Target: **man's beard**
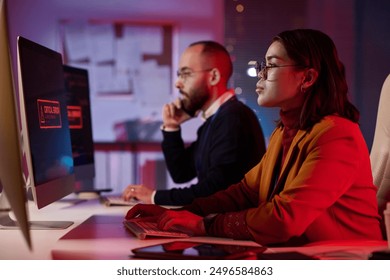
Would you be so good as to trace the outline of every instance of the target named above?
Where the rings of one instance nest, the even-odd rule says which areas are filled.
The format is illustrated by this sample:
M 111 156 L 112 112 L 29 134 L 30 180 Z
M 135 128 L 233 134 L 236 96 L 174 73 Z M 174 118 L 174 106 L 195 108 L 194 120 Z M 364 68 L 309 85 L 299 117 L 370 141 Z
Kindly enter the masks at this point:
M 182 103 L 183 109 L 185 112 L 191 116 L 195 115 L 197 111 L 201 110 L 208 100 L 209 96 L 206 90 L 201 89 L 197 89 L 199 90 L 193 91 L 189 94 L 186 93 L 181 91 L 180 93 L 185 96 L 187 97 L 183 99 L 182 98 Z

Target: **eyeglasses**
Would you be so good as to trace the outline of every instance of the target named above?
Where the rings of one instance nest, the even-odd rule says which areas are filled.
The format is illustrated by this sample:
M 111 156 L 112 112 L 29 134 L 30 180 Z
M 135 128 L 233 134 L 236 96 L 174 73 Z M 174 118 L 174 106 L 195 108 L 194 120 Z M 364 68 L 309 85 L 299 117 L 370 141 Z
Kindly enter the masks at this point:
M 208 69 L 200 70 L 196 71 L 190 70 L 180 70 L 182 71 L 178 70 L 176 73 L 177 77 L 183 80 L 185 80 L 189 77 L 193 75 L 194 73 L 207 72 L 212 70 L 214 68 L 210 68 Z
M 309 66 L 303 65 L 294 64 L 286 65 L 265 65 L 267 64 L 263 61 L 260 63 L 259 64 L 256 60 L 253 64 L 253 62 L 250 63 L 255 66 L 254 67 L 256 71 L 256 75 L 258 78 L 260 73 L 260 78 L 267 80 L 268 76 L 268 73 L 269 69 L 275 68 L 290 67 L 297 67 L 306 68 Z

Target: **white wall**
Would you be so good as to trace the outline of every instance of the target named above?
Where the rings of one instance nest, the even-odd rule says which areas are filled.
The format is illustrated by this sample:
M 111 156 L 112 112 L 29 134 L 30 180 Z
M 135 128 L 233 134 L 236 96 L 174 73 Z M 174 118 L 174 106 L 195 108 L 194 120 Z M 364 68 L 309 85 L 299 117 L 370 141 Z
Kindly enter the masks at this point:
M 16 66 L 16 37 L 20 35 L 54 50 L 62 53 L 59 30 L 59 21 L 64 19 L 77 20 L 87 20 L 91 19 L 112 21 L 117 20 L 123 21 L 158 22 L 166 22 L 173 23 L 177 29 L 174 35 L 173 71 L 176 71 L 177 62 L 180 54 L 188 44 L 196 40 L 212 39 L 223 43 L 224 33 L 224 0 L 218 0 L 141 0 L 33 0 L 10 0 L 8 4 L 8 12 L 12 54 L 14 63 Z M 151 112 L 140 107 L 130 100 L 120 100 L 92 99 L 92 116 L 95 141 L 114 141 L 113 123 L 139 116 L 147 117 L 153 113 L 157 114 L 157 118 L 161 118 L 161 112 Z M 194 139 L 196 135 L 196 128 L 200 125 L 200 120 L 193 120 L 183 126 L 183 135 L 186 142 Z M 178 93 L 175 91 L 172 98 Z M 151 82 L 153 76 L 151 72 Z

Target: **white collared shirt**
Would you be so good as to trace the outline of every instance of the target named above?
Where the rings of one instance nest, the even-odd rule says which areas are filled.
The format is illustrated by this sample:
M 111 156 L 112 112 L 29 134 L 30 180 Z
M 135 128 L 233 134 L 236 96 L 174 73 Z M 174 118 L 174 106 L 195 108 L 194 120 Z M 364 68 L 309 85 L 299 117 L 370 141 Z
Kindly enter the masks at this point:
M 211 116 L 216 113 L 219 108 L 223 104 L 227 101 L 234 96 L 233 90 L 229 90 L 223 94 L 211 104 L 211 105 L 206 111 L 202 112 L 202 117 L 205 121 L 206 120 Z

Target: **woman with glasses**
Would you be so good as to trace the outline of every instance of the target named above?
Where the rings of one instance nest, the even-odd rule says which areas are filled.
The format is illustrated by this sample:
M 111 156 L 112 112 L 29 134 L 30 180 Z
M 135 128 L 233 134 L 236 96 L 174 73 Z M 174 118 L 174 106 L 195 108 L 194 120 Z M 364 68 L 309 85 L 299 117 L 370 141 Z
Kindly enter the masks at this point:
M 265 55 L 265 62 L 258 69 L 258 81 L 256 85 L 259 106 L 280 108 L 280 120 L 270 139 L 266 153 L 260 162 L 244 176 L 240 182 L 231 186 L 227 189 L 205 198 L 196 199 L 193 203 L 175 211 L 144 205 L 129 210 L 126 217 L 154 217 L 160 228 L 165 229 L 178 225 L 196 235 L 204 235 L 253 240 L 261 244 L 270 244 L 299 245 L 311 242 L 330 240 L 343 240 L 382 239 L 379 223 L 376 198 L 376 188 L 373 183 L 368 150 L 358 124 L 359 112 L 348 99 L 348 89 L 345 77 L 344 67 L 338 57 L 334 43 L 327 35 L 319 31 L 307 29 L 283 31 L 273 39 Z

